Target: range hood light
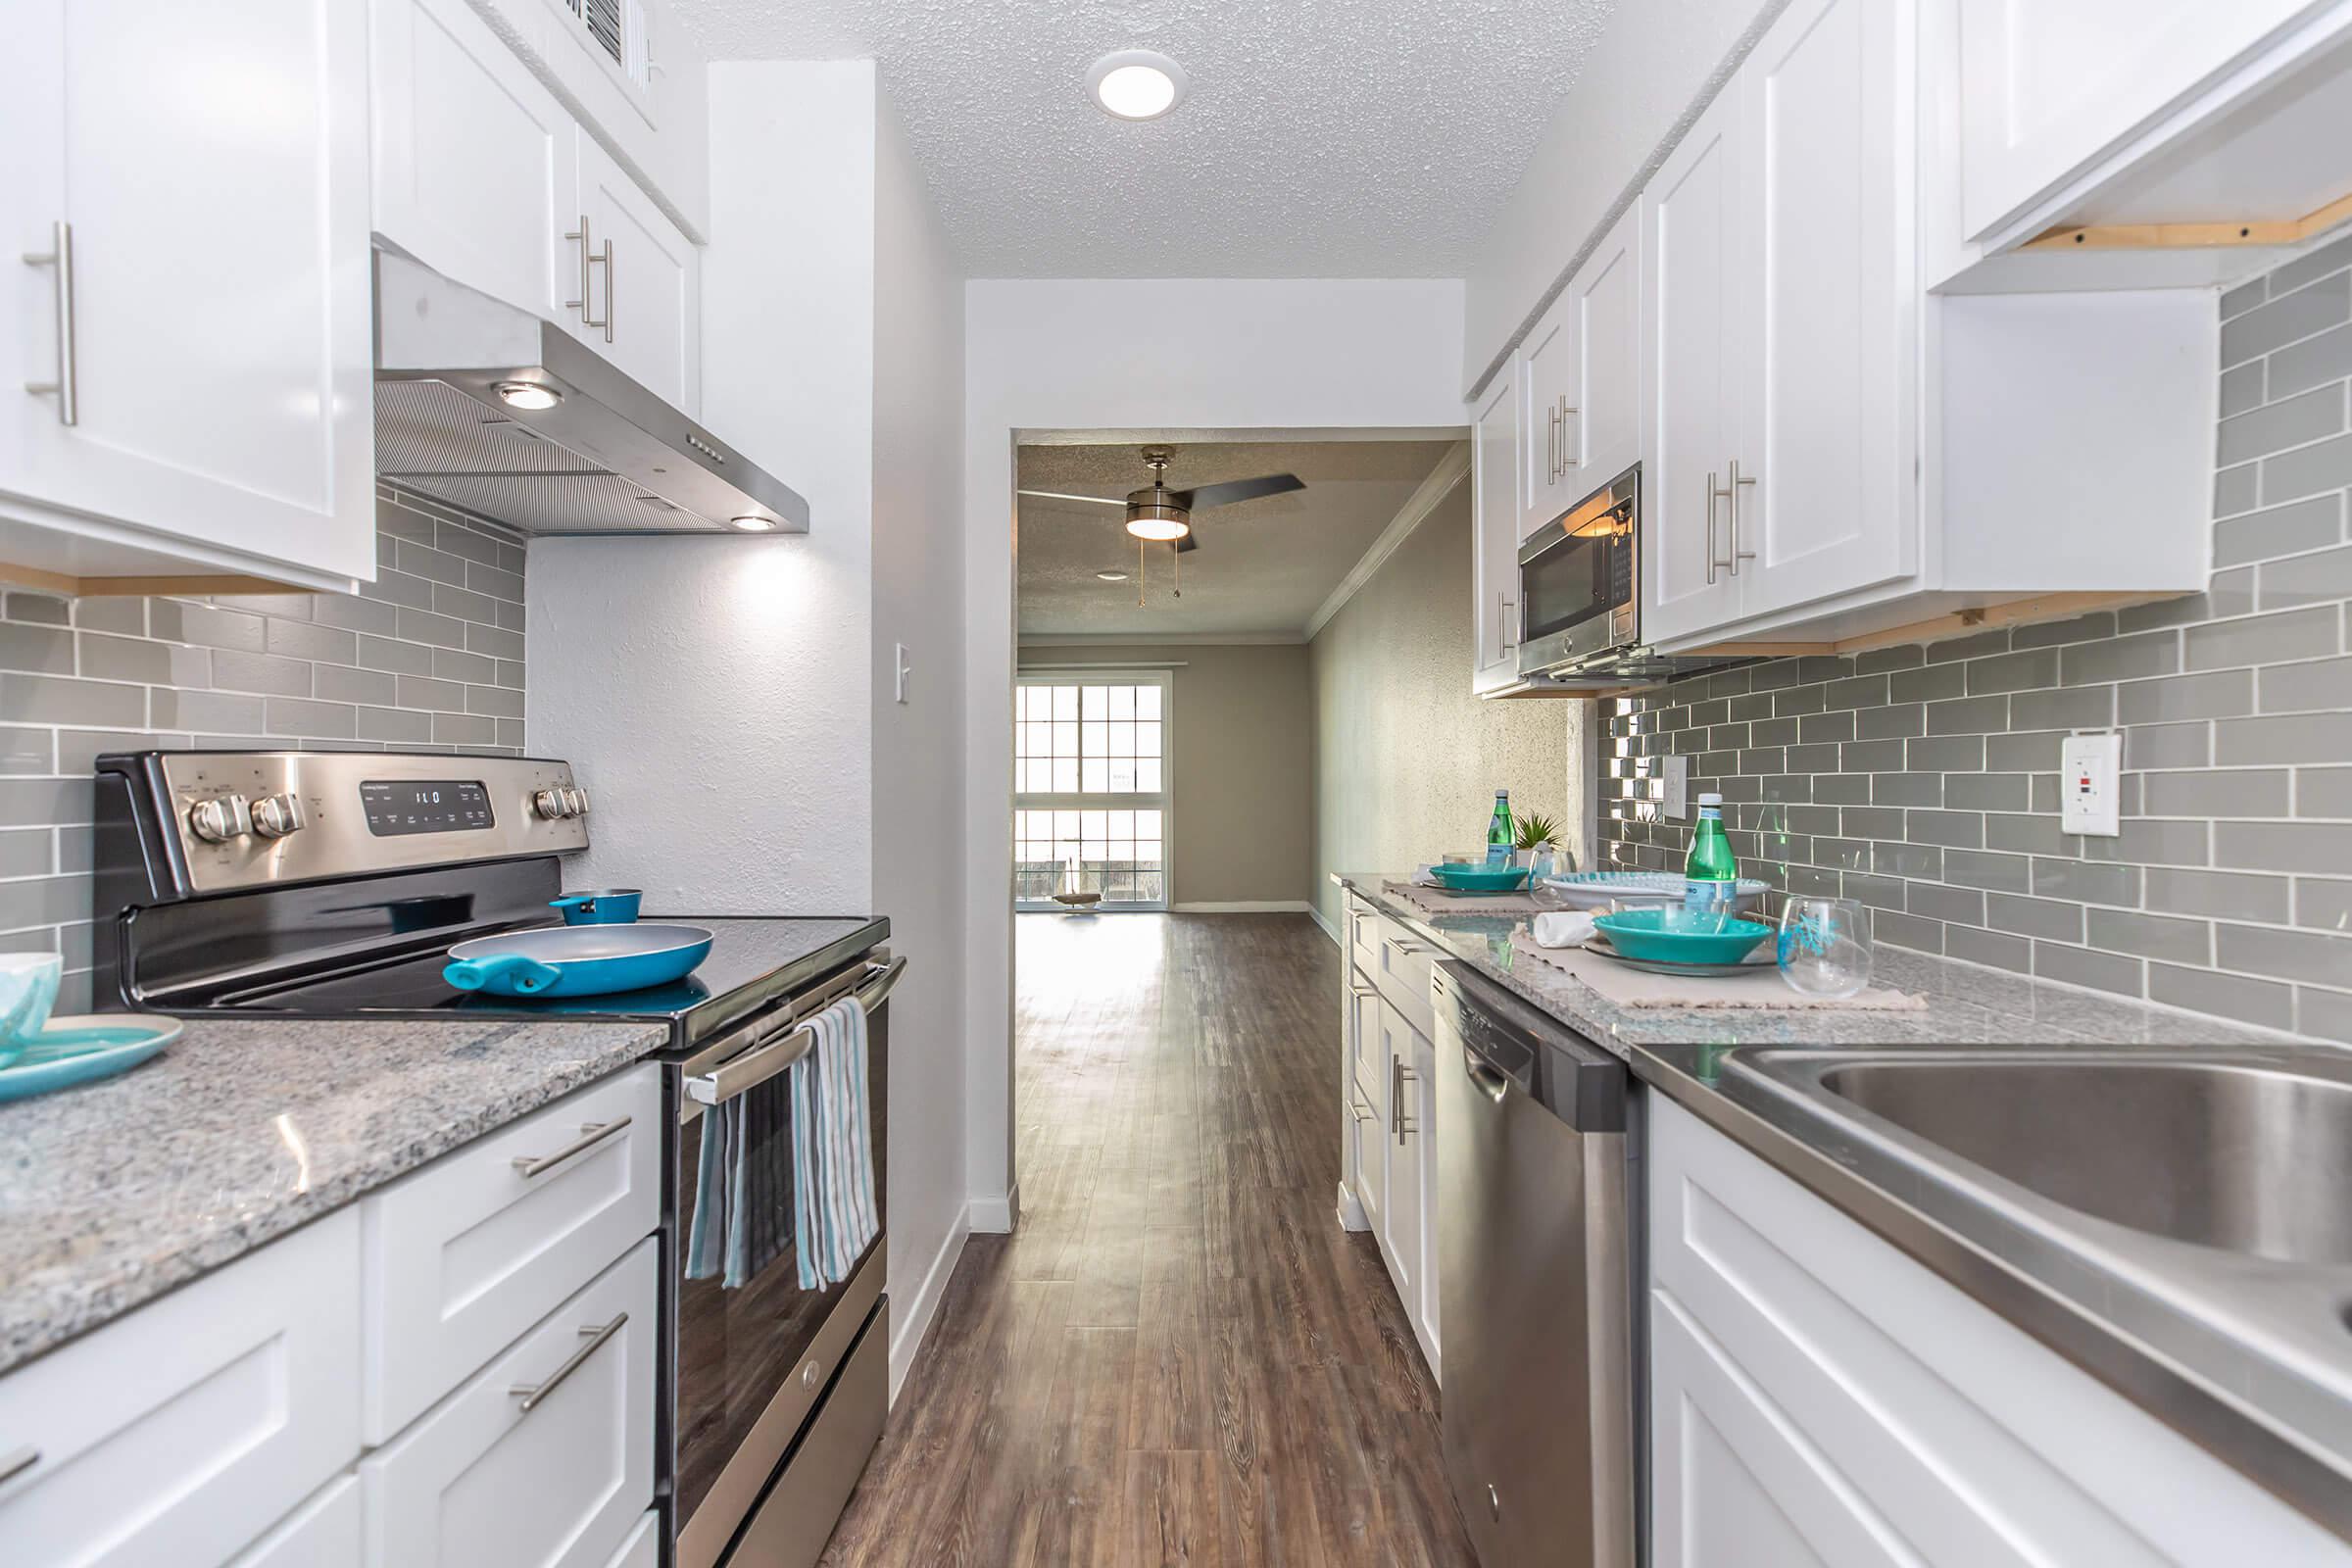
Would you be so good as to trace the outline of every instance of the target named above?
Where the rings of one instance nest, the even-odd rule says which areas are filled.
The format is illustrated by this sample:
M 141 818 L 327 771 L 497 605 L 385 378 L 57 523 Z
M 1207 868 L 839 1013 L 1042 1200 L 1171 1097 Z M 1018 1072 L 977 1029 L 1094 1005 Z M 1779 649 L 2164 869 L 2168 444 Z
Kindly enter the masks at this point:
M 778 526 L 776 519 L 757 514 L 746 514 L 729 517 L 729 526 L 739 530 L 749 532 L 771 531 Z
M 563 400 L 563 394 L 560 390 L 540 383 L 520 380 L 508 380 L 495 383 L 494 389 L 503 402 L 514 408 L 528 411 L 542 411 L 554 408 Z

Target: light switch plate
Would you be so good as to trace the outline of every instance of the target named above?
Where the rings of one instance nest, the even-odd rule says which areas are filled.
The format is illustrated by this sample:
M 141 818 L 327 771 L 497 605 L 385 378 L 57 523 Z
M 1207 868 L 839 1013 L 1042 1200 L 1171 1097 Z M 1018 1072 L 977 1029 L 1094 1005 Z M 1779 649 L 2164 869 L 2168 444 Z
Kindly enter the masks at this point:
M 894 646 L 896 662 L 895 701 L 903 706 L 908 702 L 911 667 L 907 646 L 897 642 Z
M 2113 837 L 2120 836 L 2120 806 L 2119 799 L 2122 736 L 2117 732 L 2068 736 L 2062 743 L 2061 777 L 2062 832 L 2075 835 Z
M 1689 757 L 1670 754 L 1661 759 L 1660 772 L 1663 783 L 1663 795 L 1660 808 L 1663 815 L 1669 819 L 1678 820 L 1685 818 L 1689 811 L 1688 790 Z

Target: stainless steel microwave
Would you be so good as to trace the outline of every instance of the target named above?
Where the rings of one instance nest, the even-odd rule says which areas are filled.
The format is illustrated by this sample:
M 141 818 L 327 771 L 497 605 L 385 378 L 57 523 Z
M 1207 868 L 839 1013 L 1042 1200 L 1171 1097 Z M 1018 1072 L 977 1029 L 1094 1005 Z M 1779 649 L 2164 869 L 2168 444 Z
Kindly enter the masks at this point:
M 1581 672 L 1606 667 L 1614 655 L 1632 655 L 1640 642 L 1641 468 L 1637 464 L 1523 542 L 1517 559 L 1521 619 L 1517 671 L 1523 676 L 1554 675 L 1571 668 Z

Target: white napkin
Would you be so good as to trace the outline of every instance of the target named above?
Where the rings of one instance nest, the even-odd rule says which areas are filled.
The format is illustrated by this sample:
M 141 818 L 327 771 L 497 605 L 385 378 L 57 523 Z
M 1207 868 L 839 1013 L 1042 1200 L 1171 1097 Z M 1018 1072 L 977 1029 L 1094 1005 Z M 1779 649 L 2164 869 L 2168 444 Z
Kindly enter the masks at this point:
M 1531 921 L 1531 932 L 1537 945 L 1545 948 L 1566 948 L 1579 946 L 1592 938 L 1596 931 L 1592 915 L 1586 911 L 1564 910 L 1538 912 Z

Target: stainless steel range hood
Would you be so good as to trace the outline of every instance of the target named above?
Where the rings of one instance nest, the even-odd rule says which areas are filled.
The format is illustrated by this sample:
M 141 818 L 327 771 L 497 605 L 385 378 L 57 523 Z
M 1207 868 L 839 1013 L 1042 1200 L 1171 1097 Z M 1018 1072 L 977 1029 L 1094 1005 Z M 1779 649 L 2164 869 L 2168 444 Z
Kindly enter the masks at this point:
M 379 478 L 534 535 L 609 535 L 808 530 L 809 510 L 802 497 L 556 325 L 453 282 L 403 257 L 378 252 L 376 262 L 375 452 Z M 738 518 L 760 518 L 766 529 L 752 529 Z

